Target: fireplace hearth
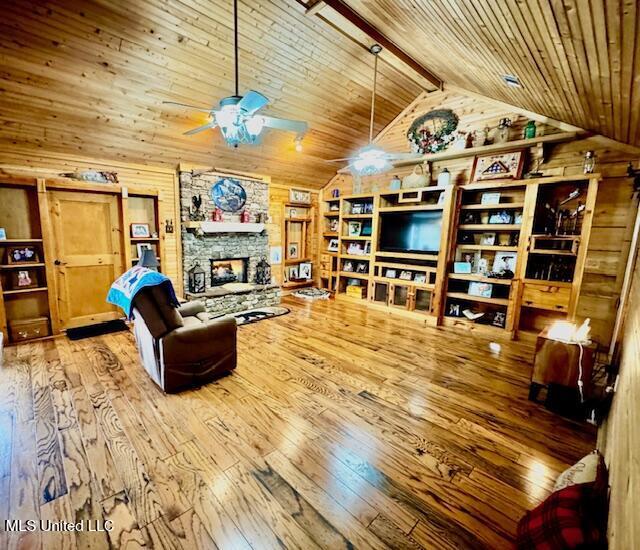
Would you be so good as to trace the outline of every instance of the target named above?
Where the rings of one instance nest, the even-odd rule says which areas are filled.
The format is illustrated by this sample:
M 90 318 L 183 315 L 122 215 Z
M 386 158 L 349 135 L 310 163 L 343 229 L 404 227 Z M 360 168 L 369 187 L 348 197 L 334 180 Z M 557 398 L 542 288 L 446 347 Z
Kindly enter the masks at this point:
M 247 283 L 248 262 L 249 258 L 244 258 L 231 258 L 215 260 L 209 258 L 210 266 L 210 278 L 212 287 L 223 285 L 229 283 Z

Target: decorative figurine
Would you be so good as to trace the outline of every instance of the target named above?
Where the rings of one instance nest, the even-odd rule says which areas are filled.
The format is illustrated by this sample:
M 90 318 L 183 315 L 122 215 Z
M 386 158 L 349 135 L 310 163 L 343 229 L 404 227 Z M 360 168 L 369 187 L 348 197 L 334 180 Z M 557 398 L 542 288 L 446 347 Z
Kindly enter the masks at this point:
M 213 212 L 212 215 L 212 221 L 217 222 L 222 222 L 223 220 L 223 215 L 222 210 L 218 207 L 216 207 Z
M 250 219 L 250 215 L 248 211 L 245 208 L 241 214 L 241 222 L 244 223 L 249 223 Z
M 586 151 L 584 156 L 583 165 L 583 174 L 590 174 L 594 172 L 595 168 L 595 155 L 593 151 Z
M 205 217 L 201 210 L 202 204 L 202 200 L 201 195 L 194 195 L 192 198 L 192 206 L 189 210 L 189 219 L 192 221 L 204 221 Z

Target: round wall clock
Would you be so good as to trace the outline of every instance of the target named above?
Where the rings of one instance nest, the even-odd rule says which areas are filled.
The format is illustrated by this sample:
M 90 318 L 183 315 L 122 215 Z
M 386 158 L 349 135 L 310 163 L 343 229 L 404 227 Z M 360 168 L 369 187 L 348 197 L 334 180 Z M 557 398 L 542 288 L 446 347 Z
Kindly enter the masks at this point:
M 215 205 L 223 211 L 232 213 L 238 211 L 244 207 L 247 198 L 245 190 L 238 180 L 229 178 L 221 178 L 211 187 L 211 197 Z
M 434 153 L 445 149 L 455 138 L 455 131 L 457 128 L 459 120 L 453 111 L 446 109 L 437 109 L 429 112 L 417 118 L 410 127 L 407 133 L 407 137 L 411 145 L 412 151 L 418 153 Z

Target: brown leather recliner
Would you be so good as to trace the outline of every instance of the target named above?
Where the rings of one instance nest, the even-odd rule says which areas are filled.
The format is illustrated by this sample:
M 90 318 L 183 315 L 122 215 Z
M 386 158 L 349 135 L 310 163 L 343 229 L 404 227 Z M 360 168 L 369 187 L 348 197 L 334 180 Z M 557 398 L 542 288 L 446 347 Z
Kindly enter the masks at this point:
M 164 391 L 172 393 L 190 387 L 204 384 L 224 373 L 232 371 L 237 365 L 236 342 L 237 325 L 234 317 L 210 318 L 201 302 L 189 302 L 178 308 L 171 304 L 167 290 L 161 286 L 150 286 L 139 291 L 133 301 L 134 332 L 143 366 L 152 378 Z

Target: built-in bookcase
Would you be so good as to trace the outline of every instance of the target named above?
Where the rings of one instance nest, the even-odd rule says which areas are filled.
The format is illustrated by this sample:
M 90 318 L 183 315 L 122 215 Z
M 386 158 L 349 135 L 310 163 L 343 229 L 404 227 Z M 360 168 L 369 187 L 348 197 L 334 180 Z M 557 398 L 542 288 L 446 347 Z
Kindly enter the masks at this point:
M 338 244 L 340 233 L 340 210 L 341 202 L 339 197 L 332 197 L 325 200 L 323 205 L 321 235 L 320 264 L 320 283 L 321 287 L 332 292 L 336 292 L 339 271 L 338 264 L 338 252 L 339 248 Z

